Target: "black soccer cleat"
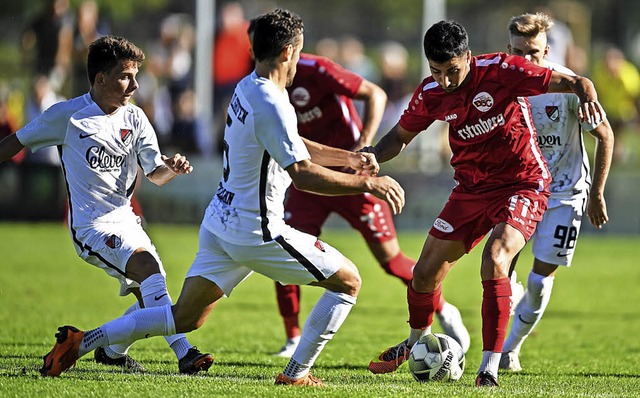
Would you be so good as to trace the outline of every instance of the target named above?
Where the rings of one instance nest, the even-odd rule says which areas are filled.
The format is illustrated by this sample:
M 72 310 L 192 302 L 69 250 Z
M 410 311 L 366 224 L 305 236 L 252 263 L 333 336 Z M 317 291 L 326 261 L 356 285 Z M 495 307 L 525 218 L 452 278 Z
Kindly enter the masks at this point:
M 479 373 L 476 379 L 475 383 L 476 387 L 498 387 L 498 383 L 497 378 L 490 373 L 491 372 L 484 371 Z
M 208 353 L 202 353 L 195 347 L 190 348 L 185 356 L 179 360 L 179 370 L 181 374 L 193 375 L 201 371 L 206 371 L 210 368 L 214 361 L 214 359 L 212 355 Z
M 100 347 L 94 350 L 94 358 L 97 363 L 105 365 L 117 366 L 129 372 L 134 373 L 147 373 L 146 369 L 131 357 L 128 354 L 118 358 L 112 358 L 107 355 L 103 347 Z

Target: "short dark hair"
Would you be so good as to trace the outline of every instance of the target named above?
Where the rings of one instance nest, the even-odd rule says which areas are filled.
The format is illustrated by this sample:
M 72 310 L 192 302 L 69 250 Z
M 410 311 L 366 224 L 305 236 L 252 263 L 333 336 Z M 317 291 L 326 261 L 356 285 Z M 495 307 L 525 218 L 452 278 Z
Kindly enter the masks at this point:
M 425 34 L 423 43 L 425 55 L 428 59 L 440 63 L 448 61 L 455 57 L 463 55 L 469 50 L 469 42 L 468 35 L 464 27 L 458 23 L 453 21 L 440 21 L 429 28 Z
M 303 33 L 304 27 L 302 19 L 296 14 L 290 11 L 282 9 L 276 9 L 274 11 L 261 15 L 255 19 L 254 33 L 253 38 L 253 50 L 256 61 L 261 61 L 274 58 L 280 55 L 287 45 L 295 45 L 299 35 Z
M 90 85 L 94 84 L 96 75 L 100 72 L 106 73 L 115 67 L 120 60 L 130 60 L 138 63 L 138 65 L 144 61 L 145 57 L 144 53 L 135 45 L 126 39 L 121 37 L 107 35 L 99 38 L 90 44 L 87 61 L 87 72 Z

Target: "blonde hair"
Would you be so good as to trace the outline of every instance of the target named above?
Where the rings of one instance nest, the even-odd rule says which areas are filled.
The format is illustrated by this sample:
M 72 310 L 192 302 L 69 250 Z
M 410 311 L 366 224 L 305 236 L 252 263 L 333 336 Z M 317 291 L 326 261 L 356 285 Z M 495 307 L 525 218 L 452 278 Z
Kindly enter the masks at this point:
M 535 37 L 541 33 L 546 33 L 554 25 L 550 16 L 540 12 L 534 13 L 536 14 L 527 13 L 512 17 L 508 25 L 509 33 L 515 36 L 528 37 Z

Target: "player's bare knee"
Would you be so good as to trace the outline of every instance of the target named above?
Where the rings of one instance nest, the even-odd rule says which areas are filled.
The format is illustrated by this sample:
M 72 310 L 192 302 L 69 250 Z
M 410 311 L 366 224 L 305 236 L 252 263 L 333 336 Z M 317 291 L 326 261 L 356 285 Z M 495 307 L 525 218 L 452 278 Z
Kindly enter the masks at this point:
M 137 282 L 140 283 L 150 276 L 161 272 L 159 263 L 153 255 L 144 249 L 138 249 L 129 259 L 126 266 L 126 273 L 128 278 Z

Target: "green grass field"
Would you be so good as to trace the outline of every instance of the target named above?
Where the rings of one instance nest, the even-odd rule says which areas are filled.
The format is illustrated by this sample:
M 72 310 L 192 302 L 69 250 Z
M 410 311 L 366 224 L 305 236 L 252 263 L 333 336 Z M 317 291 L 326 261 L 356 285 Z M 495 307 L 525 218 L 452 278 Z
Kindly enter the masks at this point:
M 119 298 L 117 281 L 76 257 L 66 229 L 60 224 L 0 224 L 0 397 L 40 397 L 133 396 L 137 397 L 206 396 L 262 396 L 367 397 L 412 396 L 444 397 L 453 396 L 630 397 L 640 395 L 640 296 L 639 237 L 581 236 L 572 269 L 559 271 L 553 297 L 544 319 L 525 345 L 520 359 L 525 370 L 519 374 L 501 373 L 499 389 L 481 390 L 472 387 L 481 356 L 481 285 L 479 281 L 479 248 L 459 262 L 445 282 L 445 297 L 460 308 L 472 337 L 465 374 L 458 383 L 415 383 L 405 365 L 394 374 L 374 375 L 366 370 L 369 359 L 380 350 L 407 337 L 406 291 L 400 282 L 382 273 L 357 233 L 342 229 L 326 231 L 323 238 L 351 258 L 360 268 L 364 283 L 358 303 L 336 337 L 329 343 L 315 365 L 313 373 L 327 382 L 327 389 L 310 389 L 273 386 L 274 377 L 285 367 L 287 360 L 270 355 L 284 342 L 283 328 L 277 312 L 273 282 L 256 274 L 240 285 L 229 299 L 223 299 L 203 327 L 188 336 L 193 345 L 213 353 L 217 361 L 208 373 L 195 377 L 179 376 L 175 357 L 162 338 L 153 338 L 136 343 L 129 353 L 146 367 L 150 374 L 132 375 L 93 363 L 91 354 L 81 359 L 74 368 L 57 379 L 40 378 L 41 357 L 52 347 L 57 326 L 69 324 L 88 329 L 120 315 L 132 302 L 132 297 Z M 168 271 L 168 287 L 176 300 L 183 278 L 197 249 L 197 226 L 152 226 L 148 228 Z M 404 232 L 399 236 L 405 252 L 414 257 L 420 252 L 424 233 Z M 306 315 L 322 290 L 307 287 L 303 291 L 303 311 Z M 532 260 L 527 248 L 521 257 L 518 269 L 521 279 L 526 277 Z M 433 331 L 440 331 L 436 320 Z

